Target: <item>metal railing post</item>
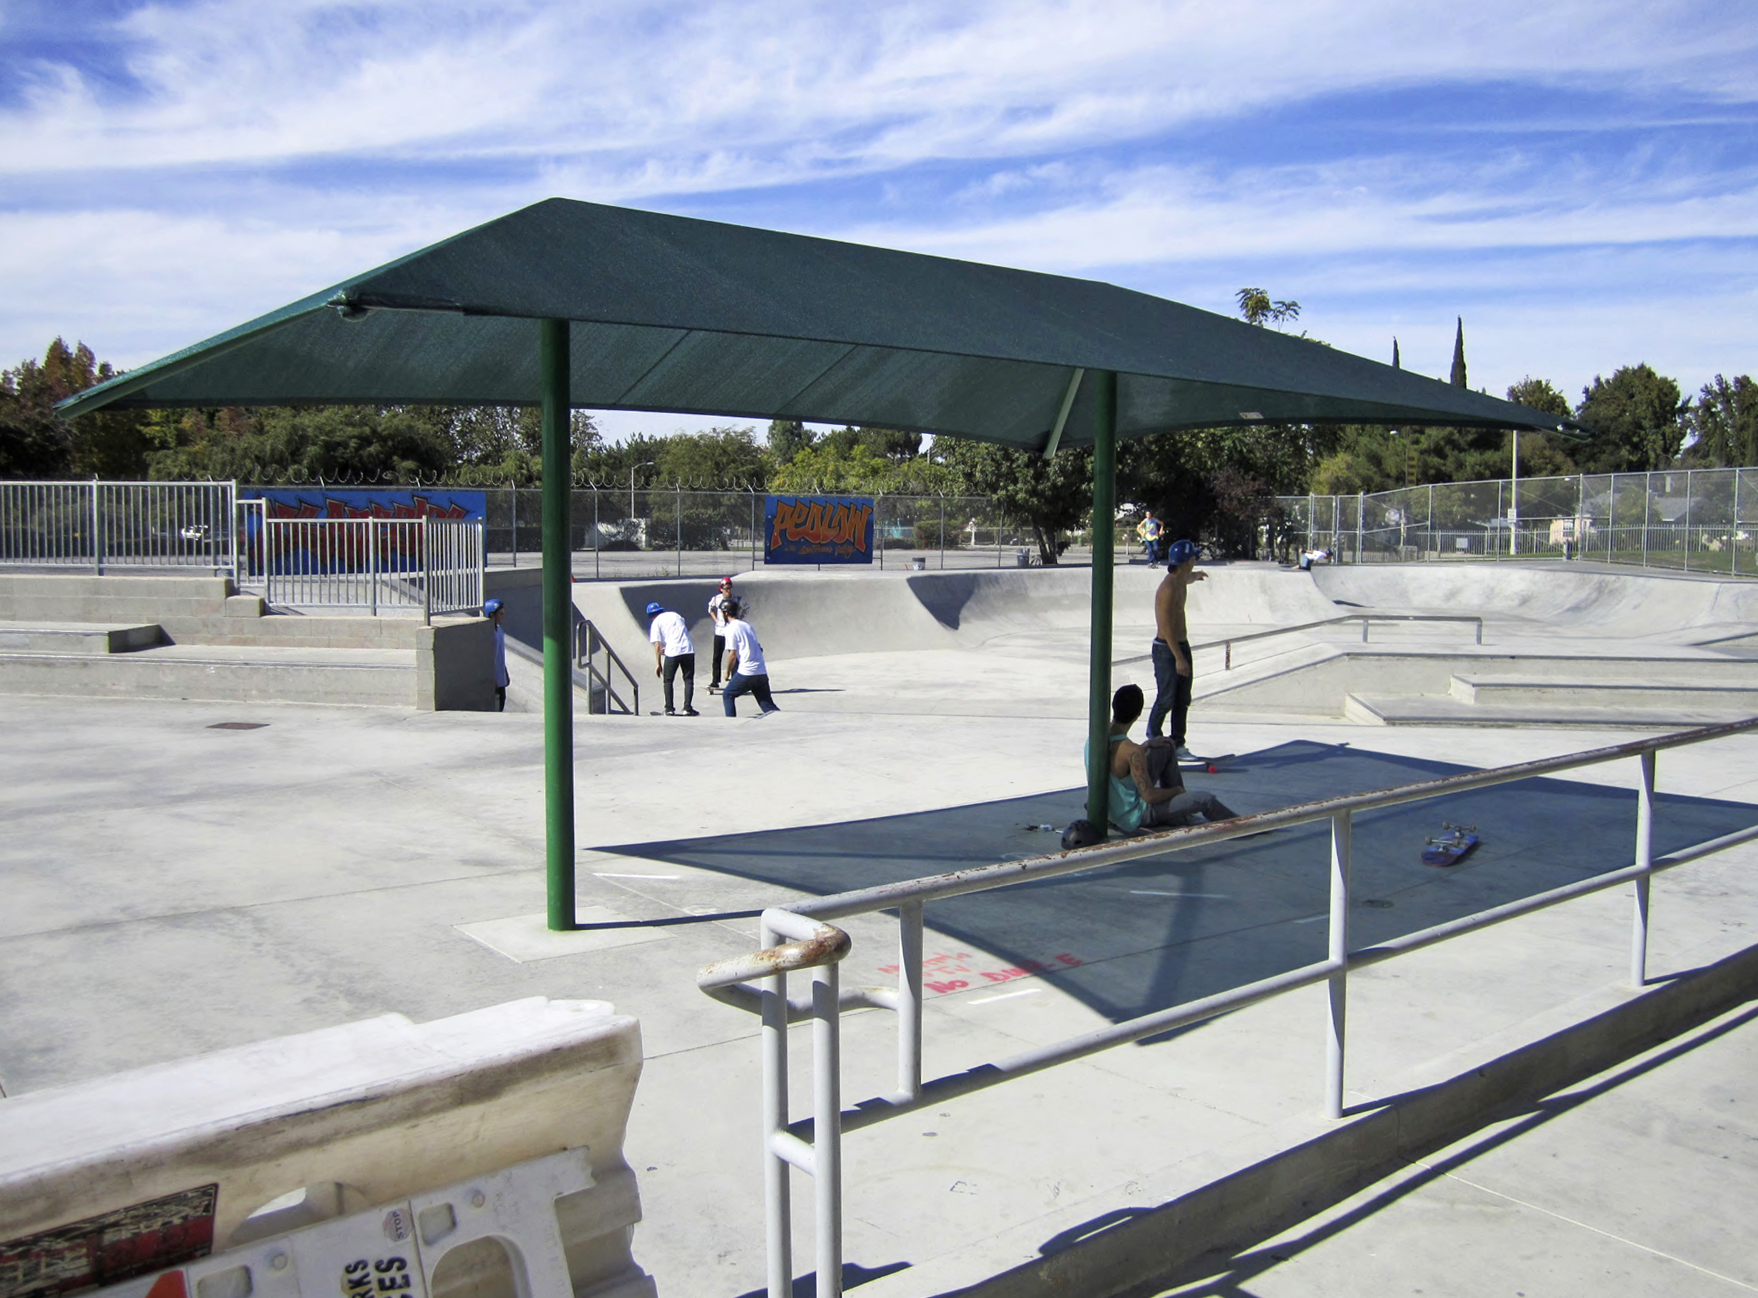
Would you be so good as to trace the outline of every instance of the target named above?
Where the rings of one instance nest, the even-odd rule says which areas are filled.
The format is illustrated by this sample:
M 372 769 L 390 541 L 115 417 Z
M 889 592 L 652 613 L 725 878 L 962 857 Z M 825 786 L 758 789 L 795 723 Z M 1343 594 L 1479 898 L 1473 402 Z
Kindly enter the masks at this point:
M 756 499 L 754 488 L 748 488 L 750 495 L 750 570 L 754 572 L 756 565 L 757 543 L 758 534 L 757 525 Z
M 1638 987 L 1645 986 L 1652 856 L 1653 801 L 1657 753 L 1651 750 L 1640 755 L 1640 766 L 1635 853 L 1635 864 L 1642 873 L 1635 879 L 1631 957 L 1631 981 Z
M 792 1230 L 790 1165 L 777 1150 L 777 1142 L 786 1134 L 789 1123 L 787 974 L 783 971 L 761 982 L 761 1037 L 763 1105 L 763 1150 L 768 1298 L 792 1298 Z M 760 925 L 759 945 L 765 949 L 778 945 L 779 937 L 765 924 Z
M 102 575 L 102 557 L 101 508 L 99 499 L 100 485 L 95 476 L 90 485 L 91 499 L 92 549 L 94 575 Z
M 486 597 L 486 518 L 478 520 L 477 529 L 477 582 L 473 606 L 479 610 Z
M 1328 959 L 1340 966 L 1328 979 L 1326 1058 L 1325 1113 L 1331 1119 L 1342 1118 L 1344 1105 L 1348 937 L 1352 843 L 1352 812 L 1344 811 L 1332 817 Z
M 418 538 L 422 553 L 422 613 L 424 625 L 431 625 L 431 585 L 432 579 L 429 540 L 428 515 L 423 515 L 419 521 Z
M 682 572 L 682 523 L 681 500 L 681 482 L 674 482 L 674 519 L 675 525 L 677 573 L 681 578 Z
M 1741 468 L 1736 467 L 1731 470 L 1733 477 L 1732 512 L 1728 534 L 1730 555 L 1730 575 L 1738 575 L 1737 555 L 1738 548 Z
M 1685 474 L 1686 478 L 1686 503 L 1684 516 L 1685 522 L 1683 537 L 1683 570 L 1689 573 L 1690 567 L 1692 532 L 1692 512 L 1694 471 L 1688 469 Z
M 816 1287 L 818 1298 L 839 1298 L 842 1294 L 842 1217 L 840 1043 L 840 964 L 834 963 L 813 969 L 814 1117 L 812 1149 L 815 1199 Z
M 898 1091 L 910 1100 L 918 1099 L 922 1094 L 921 1062 L 923 999 L 923 902 L 915 900 L 903 903 L 899 909 L 898 1039 Z
M 943 496 L 939 501 L 940 523 L 940 567 L 944 571 L 946 558 L 946 519 L 945 500 Z
M 369 549 L 369 571 L 371 615 L 376 617 L 378 613 L 379 569 L 378 564 L 380 539 L 377 519 L 367 519 L 367 538 Z

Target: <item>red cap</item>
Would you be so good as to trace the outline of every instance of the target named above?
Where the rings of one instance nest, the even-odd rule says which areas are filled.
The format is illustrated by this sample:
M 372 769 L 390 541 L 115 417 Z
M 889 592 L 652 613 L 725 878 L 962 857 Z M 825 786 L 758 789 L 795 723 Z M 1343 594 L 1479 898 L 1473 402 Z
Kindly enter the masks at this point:
M 729 586 L 733 583 L 733 579 L 730 575 L 722 578 L 720 582 L 720 586 Z

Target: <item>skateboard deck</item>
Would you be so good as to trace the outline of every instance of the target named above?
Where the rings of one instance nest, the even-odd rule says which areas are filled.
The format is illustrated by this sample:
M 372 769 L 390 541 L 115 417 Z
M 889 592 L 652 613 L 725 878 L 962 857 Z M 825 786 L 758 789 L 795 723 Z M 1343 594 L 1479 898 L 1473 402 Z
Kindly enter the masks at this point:
M 1180 763 L 1178 768 L 1182 771 L 1192 771 L 1213 774 L 1219 773 L 1221 767 L 1235 758 L 1237 754 L 1228 754 L 1212 757 L 1198 757 L 1187 763 Z
M 1480 840 L 1475 831 L 1476 826 L 1460 826 L 1444 821 L 1442 834 L 1428 839 L 1421 856 L 1423 862 L 1431 866 L 1444 867 L 1455 865 L 1477 846 Z

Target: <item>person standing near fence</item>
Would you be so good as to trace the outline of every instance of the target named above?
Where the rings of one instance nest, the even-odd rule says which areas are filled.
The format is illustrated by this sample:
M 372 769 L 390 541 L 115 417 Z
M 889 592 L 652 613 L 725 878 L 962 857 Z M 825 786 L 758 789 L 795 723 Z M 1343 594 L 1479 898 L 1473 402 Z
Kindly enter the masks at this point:
M 722 606 L 726 615 L 725 636 L 727 647 L 725 687 L 721 695 L 726 716 L 736 717 L 735 699 L 746 692 L 754 694 L 760 709 L 758 716 L 766 716 L 779 710 L 773 701 L 762 647 L 753 629 L 744 619 L 745 607 L 741 600 L 729 595 Z
M 1151 510 L 1146 510 L 1142 520 L 1136 529 L 1143 546 L 1148 566 L 1156 566 L 1161 562 L 1160 549 L 1162 533 L 1162 524 L 1153 514 Z
M 1187 746 L 1187 718 L 1192 696 L 1193 666 L 1186 617 L 1186 599 L 1189 585 L 1207 578 L 1205 573 L 1196 572 L 1194 566 L 1201 547 L 1185 538 L 1170 545 L 1167 572 L 1156 592 L 1154 605 L 1157 635 L 1150 649 L 1158 692 L 1148 719 L 1149 738 L 1160 737 L 1168 714 L 1171 718 L 1171 735 L 1179 762 L 1194 760 Z
M 490 620 L 492 627 L 492 666 L 496 704 L 494 710 L 502 713 L 505 709 L 507 688 L 510 680 L 507 668 L 505 634 L 502 624 L 504 605 L 498 598 L 490 598 L 483 604 L 483 614 Z
M 722 664 L 726 649 L 724 604 L 732 597 L 732 576 L 721 578 L 717 592 L 708 600 L 707 610 L 713 625 L 713 655 L 711 661 L 711 681 L 708 688 L 711 694 L 720 692 L 722 676 Z
M 682 716 L 699 716 L 693 705 L 695 656 L 688 626 L 681 614 L 666 610 L 660 603 L 652 602 L 645 607 L 650 619 L 650 639 L 654 649 L 657 676 L 663 680 L 664 716 L 679 715 L 674 709 L 674 678 L 681 672 L 684 679 L 684 702 Z

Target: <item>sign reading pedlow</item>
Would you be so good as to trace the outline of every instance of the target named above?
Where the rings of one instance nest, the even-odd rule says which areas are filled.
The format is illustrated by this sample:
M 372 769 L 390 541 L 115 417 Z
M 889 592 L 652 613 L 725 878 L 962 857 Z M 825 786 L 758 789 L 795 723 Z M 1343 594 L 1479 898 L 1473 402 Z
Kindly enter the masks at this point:
M 765 507 L 765 562 L 771 564 L 871 564 L 873 557 L 875 508 L 873 499 L 861 497 L 769 495 Z

